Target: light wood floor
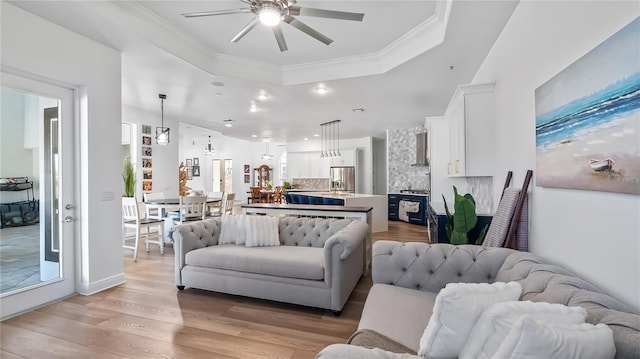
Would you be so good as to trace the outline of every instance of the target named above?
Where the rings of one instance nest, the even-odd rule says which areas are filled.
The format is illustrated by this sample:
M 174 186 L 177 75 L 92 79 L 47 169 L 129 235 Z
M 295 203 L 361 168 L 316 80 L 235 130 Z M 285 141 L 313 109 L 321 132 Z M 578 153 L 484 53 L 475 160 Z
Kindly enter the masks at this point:
M 340 316 L 336 318 L 330 311 L 193 289 L 178 291 L 174 284 L 173 248 L 166 248 L 164 256 L 160 256 L 157 246 L 153 246 L 149 255 L 142 250 L 136 263 L 131 260 L 131 253 L 125 253 L 125 284 L 90 296 L 77 296 L 5 321 L 0 324 L 0 357 L 4 359 L 23 358 L 163 358 L 313 358 L 318 351 L 332 343 L 343 343 L 356 330 L 366 296 L 371 285 L 371 276 L 361 279 Z M 388 232 L 374 234 L 373 240 L 427 241 L 427 228 L 399 222 L 390 222 Z

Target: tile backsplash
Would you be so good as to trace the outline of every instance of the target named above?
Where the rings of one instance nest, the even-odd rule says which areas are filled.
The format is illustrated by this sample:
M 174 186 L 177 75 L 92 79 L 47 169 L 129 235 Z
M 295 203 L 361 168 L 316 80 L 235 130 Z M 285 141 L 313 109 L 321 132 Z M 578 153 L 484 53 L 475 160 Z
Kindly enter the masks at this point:
M 387 131 L 387 147 L 388 171 L 387 175 L 388 179 L 388 193 L 396 193 L 403 189 L 407 189 L 409 186 L 413 189 L 430 189 L 430 184 L 429 167 L 410 166 L 416 162 L 416 134 L 427 132 L 426 127 L 417 127 L 409 129 L 396 129 Z
M 479 214 L 487 214 L 493 212 L 493 194 L 492 177 L 467 177 L 466 179 L 468 190 L 473 196 L 476 203 L 476 212 Z
M 294 189 L 298 189 L 329 190 L 330 186 L 330 178 L 292 178 L 292 185 Z

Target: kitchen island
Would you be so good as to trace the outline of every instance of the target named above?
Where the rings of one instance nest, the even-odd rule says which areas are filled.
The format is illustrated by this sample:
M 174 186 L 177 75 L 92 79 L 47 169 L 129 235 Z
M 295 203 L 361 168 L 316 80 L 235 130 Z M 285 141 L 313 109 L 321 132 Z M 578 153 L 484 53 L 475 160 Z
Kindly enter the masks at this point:
M 348 207 L 372 207 L 372 233 L 388 231 L 388 214 L 387 197 L 383 195 L 364 194 L 344 192 L 326 192 L 301 192 L 291 193 L 292 203 L 297 204 L 322 205 L 340 205 Z

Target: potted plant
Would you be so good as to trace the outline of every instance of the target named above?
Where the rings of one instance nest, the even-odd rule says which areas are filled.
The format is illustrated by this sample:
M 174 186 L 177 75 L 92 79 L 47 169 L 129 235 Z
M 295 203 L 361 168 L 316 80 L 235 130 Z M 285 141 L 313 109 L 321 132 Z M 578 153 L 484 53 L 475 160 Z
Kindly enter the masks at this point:
M 463 196 L 458 193 L 457 188 L 453 185 L 454 195 L 454 213 L 451 214 L 444 195 L 443 198 L 446 214 L 446 221 L 445 228 L 448 240 L 452 244 L 468 244 L 470 241 L 468 234 L 476 226 L 477 222 L 476 206 L 475 201 L 472 195 L 468 193 Z M 484 238 L 488 226 L 485 225 L 479 233 L 477 238 L 472 242 L 476 244 L 481 244 Z
M 124 185 L 124 197 L 135 197 L 135 183 L 136 185 L 135 171 L 134 167 L 129 156 L 127 156 L 124 161 L 124 164 L 122 176 Z

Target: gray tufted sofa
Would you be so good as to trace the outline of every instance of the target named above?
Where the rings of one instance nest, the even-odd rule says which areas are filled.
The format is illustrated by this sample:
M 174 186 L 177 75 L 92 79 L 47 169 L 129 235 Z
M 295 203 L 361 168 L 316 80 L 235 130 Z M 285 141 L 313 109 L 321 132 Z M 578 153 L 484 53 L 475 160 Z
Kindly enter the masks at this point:
M 419 341 L 429 320 L 437 292 L 450 282 L 499 282 L 519 281 L 523 288 L 521 300 L 542 301 L 582 307 L 587 310 L 587 323 L 605 323 L 612 329 L 617 352 L 615 358 L 624 359 L 640 358 L 640 315 L 626 305 L 611 297 L 566 269 L 546 262 L 534 254 L 503 248 L 487 248 L 471 245 L 456 246 L 448 244 L 405 243 L 391 241 L 377 241 L 373 247 L 373 286 L 368 295 L 357 332 L 350 339 L 352 345 L 336 344 L 327 347 L 317 355 L 316 359 L 355 358 L 377 358 L 381 359 L 418 358 Z M 384 350 L 381 346 L 392 351 Z
M 356 284 L 363 274 L 365 253 L 364 241 L 369 232 L 369 227 L 365 222 L 342 219 L 301 218 L 285 217 L 279 218 L 279 230 L 280 246 L 266 247 L 249 247 L 233 244 L 217 245 L 221 227 L 221 217 L 176 226 L 174 234 L 175 266 L 175 280 L 178 288 L 190 287 L 328 309 L 337 314 L 341 311 Z

